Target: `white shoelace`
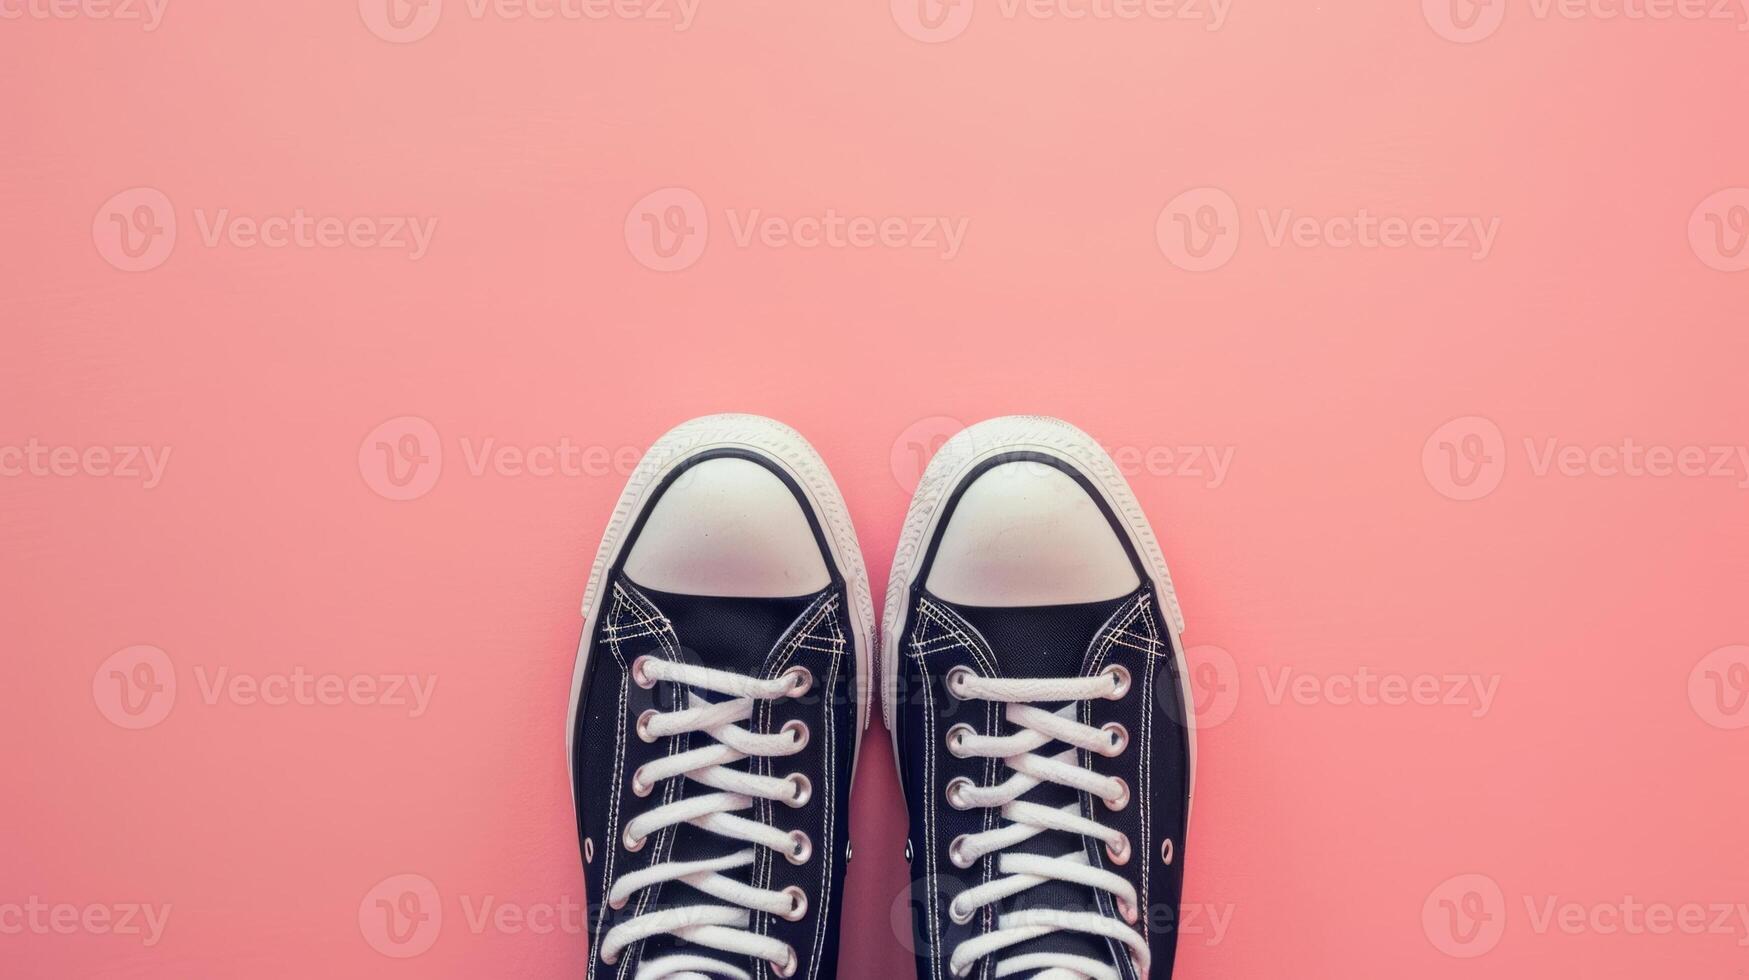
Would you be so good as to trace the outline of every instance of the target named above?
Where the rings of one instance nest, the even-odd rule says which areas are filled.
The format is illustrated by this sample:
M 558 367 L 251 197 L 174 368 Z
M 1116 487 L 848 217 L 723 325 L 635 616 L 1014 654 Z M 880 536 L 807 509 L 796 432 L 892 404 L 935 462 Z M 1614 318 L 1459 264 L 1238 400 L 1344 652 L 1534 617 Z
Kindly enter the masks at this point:
M 729 695 L 731 699 L 712 704 L 694 694 L 691 708 L 667 712 L 648 710 L 638 719 L 637 734 L 646 742 L 691 732 L 708 736 L 707 744 L 652 761 L 632 774 L 632 792 L 645 797 L 662 781 L 682 776 L 718 791 L 665 803 L 625 823 L 622 844 L 629 851 L 641 850 L 649 836 L 669 826 L 686 823 L 718 835 L 768 848 L 799 865 L 811 856 L 811 841 L 801 830 L 789 833 L 733 813 L 754 807 L 757 798 L 799 807 L 807 802 L 812 787 L 803 774 L 780 777 L 758 775 L 728 767 L 752 756 L 783 757 L 801 751 L 808 739 L 807 725 L 792 721 L 773 734 L 756 734 L 738 725 L 753 716 L 756 702 L 803 695 L 812 686 L 812 674 L 798 666 L 768 680 L 645 655 L 632 664 L 632 678 L 645 689 L 661 681 L 678 682 L 693 690 Z M 754 864 L 756 851 L 749 847 L 717 859 L 663 862 L 619 876 L 606 896 L 611 907 L 622 909 L 635 893 L 662 882 L 678 880 L 723 903 L 664 908 L 629 918 L 610 929 L 601 943 L 601 961 L 612 965 L 624 948 L 654 935 L 673 934 L 694 945 L 768 961 L 780 977 L 790 976 L 796 968 L 796 951 L 781 940 L 748 931 L 753 910 L 796 921 L 807 914 L 807 896 L 801 889 L 765 890 L 731 879 L 722 873 Z M 641 963 L 636 980 L 706 980 L 713 976 L 751 980 L 748 971 L 709 956 L 674 953 Z
M 1057 857 L 1023 853 L 999 853 L 1048 830 L 1078 834 L 1101 842 L 1111 863 L 1126 864 L 1132 851 L 1126 835 L 1082 815 L 1079 802 L 1055 809 L 1018 798 L 1047 781 L 1091 794 L 1116 811 L 1129 803 L 1129 787 L 1120 778 L 1103 776 L 1078 764 L 1078 749 L 1113 758 L 1126 749 L 1129 737 L 1120 724 L 1093 728 L 1074 719 L 1076 702 L 1125 696 L 1130 685 L 1127 670 L 1114 666 L 1091 677 L 1032 679 L 985 678 L 963 667 L 949 672 L 948 688 L 956 698 L 1003 702 L 1007 721 L 1021 730 L 1009 736 L 980 735 L 959 724 L 948 732 L 949 750 L 958 757 L 1000 758 L 1014 774 L 995 786 L 981 787 L 959 778 L 947 785 L 949 803 L 960 809 L 999 807 L 1004 822 L 993 829 L 956 838 L 950 847 L 950 859 L 962 869 L 991 854 L 998 854 L 997 877 L 959 893 L 948 908 L 955 921 L 968 922 L 978 910 L 1054 879 L 1110 893 L 1125 921 L 1135 922 L 1138 901 L 1134 887 L 1119 874 L 1091 865 L 1082 848 Z M 949 965 L 955 976 L 966 976 L 981 959 L 1023 942 L 1060 931 L 1081 932 L 1127 945 L 1141 975 L 1146 976 L 1150 952 L 1143 936 L 1130 926 L 1100 912 L 1040 908 L 1000 914 L 993 930 L 962 942 L 952 952 Z M 1031 953 L 998 960 L 994 976 L 1006 977 L 1034 970 L 1033 980 L 1119 980 L 1120 972 L 1110 964 L 1074 954 Z M 1054 740 L 1071 746 L 1049 758 L 1033 753 Z M 1071 702 L 1053 713 L 1031 702 Z

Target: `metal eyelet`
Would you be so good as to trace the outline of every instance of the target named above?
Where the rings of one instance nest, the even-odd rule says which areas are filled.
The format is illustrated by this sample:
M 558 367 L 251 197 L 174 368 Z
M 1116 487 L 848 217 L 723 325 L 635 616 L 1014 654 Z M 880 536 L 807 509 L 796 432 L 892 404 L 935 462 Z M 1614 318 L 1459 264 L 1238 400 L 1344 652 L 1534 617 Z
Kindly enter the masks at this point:
M 648 837 L 639 837 L 635 838 L 630 834 L 629 825 L 627 829 L 622 835 L 622 844 L 625 850 L 629 852 L 636 852 L 642 849 L 648 841 Z
M 799 886 L 792 885 L 782 889 L 782 894 L 790 898 L 790 907 L 787 912 L 781 913 L 781 917 L 787 921 L 793 922 L 798 921 L 806 916 L 808 909 L 808 902 L 806 894 Z
M 1127 864 L 1131 855 L 1131 846 L 1127 835 L 1119 838 L 1118 844 L 1105 844 L 1106 857 L 1115 865 L 1121 866 Z
M 798 772 L 788 776 L 787 781 L 795 788 L 791 798 L 784 801 L 789 807 L 798 808 L 806 805 L 811 797 L 811 782 L 806 775 Z
M 949 752 L 957 758 L 966 758 L 967 754 L 962 747 L 964 739 L 976 734 L 975 730 L 969 725 L 960 722 L 951 727 L 946 734 L 946 746 Z
M 648 655 L 643 655 L 634 660 L 631 670 L 631 675 L 634 682 L 641 688 L 647 689 L 651 688 L 657 683 L 655 679 L 649 676 L 647 669 L 649 663 L 653 658 Z
M 1175 857 L 1175 848 L 1172 838 L 1166 838 L 1163 843 L 1162 848 L 1162 861 L 1167 865 L 1171 865 Z
M 1102 727 L 1102 731 L 1106 733 L 1110 741 L 1110 748 L 1106 755 L 1111 758 L 1121 754 L 1127 747 L 1129 742 L 1129 734 L 1125 726 L 1117 722 L 1110 722 Z
M 799 750 L 807 744 L 810 738 L 809 726 L 805 722 L 798 720 L 792 720 L 784 723 L 779 732 L 790 734 L 795 749 Z
M 649 729 L 650 723 L 660 712 L 652 708 L 642 712 L 636 722 L 636 731 L 639 738 L 646 743 L 653 743 L 657 737 Z
M 974 676 L 973 671 L 969 668 L 962 665 L 951 668 L 946 676 L 946 687 L 949 693 L 957 699 L 965 700 L 965 696 L 961 693 L 965 684 Z
M 806 863 L 811 856 L 812 850 L 811 840 L 805 832 L 798 830 L 791 832 L 788 836 L 792 846 L 786 853 L 787 860 L 793 865 L 800 865 Z
M 645 782 L 643 778 L 643 768 L 639 767 L 632 775 L 631 788 L 634 795 L 641 798 L 649 796 L 654 788 L 654 784 Z
M 798 959 L 795 951 L 792 946 L 788 951 L 785 961 L 781 965 L 773 966 L 773 971 L 778 977 L 787 978 L 794 975 L 798 967 Z
M 586 864 L 592 864 L 594 856 L 594 847 L 592 838 L 585 838 L 583 844 L 583 857 Z
M 1135 906 L 1131 903 L 1119 897 L 1116 901 L 1117 908 L 1121 916 L 1125 922 L 1133 925 L 1137 922 L 1138 916 L 1138 912 Z
M 1117 700 L 1123 698 L 1130 691 L 1131 679 L 1129 671 L 1121 665 L 1113 664 L 1101 671 L 1102 675 L 1110 676 L 1113 680 L 1113 691 L 1105 696 L 1111 700 Z
M 1111 777 L 1119 784 L 1119 793 L 1115 799 L 1104 799 L 1107 808 L 1113 811 L 1120 811 L 1126 808 L 1130 800 L 1130 790 L 1127 782 L 1120 777 Z
M 969 922 L 976 915 L 976 910 L 961 910 L 958 900 L 957 898 L 949 903 L 948 914 L 951 921 L 958 925 L 963 925 Z
M 964 791 L 974 787 L 972 780 L 962 776 L 950 780 L 945 789 L 946 800 L 955 810 L 967 810 L 972 805 L 964 801 L 963 796 Z
M 813 687 L 813 674 L 804 666 L 797 665 L 786 670 L 781 676 L 791 678 L 789 691 L 786 696 L 793 697 L 799 697 L 805 695 Z
M 962 834 L 955 838 L 950 844 L 948 855 L 950 860 L 957 868 L 964 869 L 969 868 L 977 859 L 966 854 L 964 850 L 968 835 Z

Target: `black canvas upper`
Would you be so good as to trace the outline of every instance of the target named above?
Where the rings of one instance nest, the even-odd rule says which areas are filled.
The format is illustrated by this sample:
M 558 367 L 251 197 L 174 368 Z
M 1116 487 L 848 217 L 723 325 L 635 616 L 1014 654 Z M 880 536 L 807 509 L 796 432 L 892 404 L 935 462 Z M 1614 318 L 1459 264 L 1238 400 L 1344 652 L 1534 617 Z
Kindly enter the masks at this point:
M 808 896 L 808 914 L 797 922 L 753 912 L 750 931 L 779 938 L 797 950 L 797 977 L 835 977 L 838 909 L 846 859 L 850 778 L 858 731 L 855 651 L 845 585 L 834 568 L 831 585 L 812 595 L 781 598 L 738 598 L 678 595 L 642 588 L 616 567 L 610 572 L 597 618 L 586 626 L 593 642 L 575 726 L 573 760 L 580 839 L 591 842 L 594 857 L 584 867 L 589 906 L 590 977 L 632 977 L 640 962 L 683 950 L 739 966 L 758 978 L 775 976 L 766 962 L 683 943 L 673 935 L 660 935 L 625 949 L 612 965 L 600 961 L 600 941 L 615 924 L 657 908 L 722 903 L 677 880 L 639 890 L 622 910 L 609 909 L 604 898 L 619 875 L 660 862 L 718 857 L 750 848 L 757 854 L 755 865 L 723 873 L 771 891 L 799 885 Z M 774 733 L 792 719 L 807 723 L 810 739 L 800 753 L 779 758 L 750 758 L 733 767 L 779 777 L 800 771 L 812 782 L 811 799 L 799 808 L 764 800 L 737 814 L 787 831 L 804 830 L 812 840 L 812 855 L 796 866 L 765 847 L 723 837 L 685 823 L 662 829 L 635 853 L 622 846 L 622 828 L 635 816 L 682 797 L 715 791 L 682 777 L 666 780 L 641 799 L 630 790 L 631 773 L 650 760 L 700 746 L 703 735 L 672 736 L 645 743 L 635 733 L 636 718 L 647 709 L 670 711 L 688 706 L 689 688 L 667 681 L 646 689 L 630 680 L 631 664 L 646 654 L 763 678 L 774 677 L 799 664 L 812 672 L 813 688 L 805 695 L 758 702 L 754 716 L 741 726 L 755 733 Z
M 950 862 L 947 849 L 957 836 L 1000 827 L 999 808 L 954 809 L 945 799 L 948 781 L 964 775 L 980 786 L 994 786 L 1013 774 L 999 759 L 958 758 L 946 750 L 947 730 L 962 722 L 981 735 L 1014 735 L 999 703 L 954 698 L 944 681 L 951 669 L 964 666 L 985 678 L 1060 678 L 1093 676 L 1114 663 L 1127 668 L 1133 681 L 1127 697 L 1079 702 L 1076 719 L 1093 727 L 1120 721 L 1129 732 L 1129 748 L 1114 758 L 1078 751 L 1079 764 L 1128 782 L 1132 799 L 1116 812 L 1091 795 L 1047 781 L 1019 799 L 1055 807 L 1079 800 L 1081 813 L 1128 835 L 1132 848 L 1127 864 L 1113 865 L 1098 842 L 1068 832 L 1046 831 L 1005 851 L 1058 856 L 1082 847 L 1093 865 L 1113 870 L 1133 883 L 1141 904 L 1136 929 L 1146 930 L 1153 978 L 1170 977 L 1175 951 L 1188 802 L 1189 748 L 1176 660 L 1154 589 L 1144 571 L 1137 591 L 1102 602 L 1011 608 L 962 606 L 933 597 L 919 584 L 911 589 L 899 644 L 899 700 L 894 713 L 900 766 L 911 825 L 914 936 L 919 978 L 949 978 L 948 958 L 962 941 L 992 929 L 999 913 L 1035 907 L 1118 915 L 1109 893 L 1070 883 L 1050 880 L 979 911 L 967 924 L 954 924 L 946 909 L 956 894 L 996 877 L 1001 852 L 987 855 L 962 871 Z M 983 958 L 973 976 L 990 977 L 997 961 L 1029 952 L 1047 951 L 1082 955 L 1119 967 L 1124 977 L 1136 977 L 1124 946 L 1083 933 L 1059 931 Z M 915 581 L 923 584 L 949 514 L 942 514 Z M 1036 752 L 1053 756 L 1066 746 L 1053 741 Z M 1163 860 L 1163 843 L 1172 839 L 1173 863 Z M 1036 707 L 1058 710 L 1062 702 Z

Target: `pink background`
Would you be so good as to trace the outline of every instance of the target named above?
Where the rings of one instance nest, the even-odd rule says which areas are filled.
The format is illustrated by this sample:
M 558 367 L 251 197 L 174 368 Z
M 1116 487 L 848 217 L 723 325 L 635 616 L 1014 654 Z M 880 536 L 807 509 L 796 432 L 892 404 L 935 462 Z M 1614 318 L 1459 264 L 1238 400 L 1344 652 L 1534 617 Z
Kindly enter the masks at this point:
M 3 0 L 0 51 L 6 106 L 0 152 L 0 650 L 0 974 L 27 977 L 577 977 L 585 941 L 543 911 L 582 899 L 561 732 L 587 562 L 637 448 L 692 414 L 734 409 L 781 417 L 815 440 L 849 498 L 880 593 L 920 455 L 962 422 L 1020 410 L 1071 418 L 1124 457 L 1180 581 L 1204 720 L 1181 977 L 1746 977 L 1749 960 L 1749 904 L 1749 615 L 1745 510 L 1749 265 L 1749 34 L 1731 20 L 1610 19 L 1522 5 L 1232 3 L 1223 20 L 1048 18 L 992 0 L 940 10 L 899 3 L 702 3 L 688 25 L 625 18 L 537 20 L 448 0 L 395 31 L 379 1 L 281 4 L 170 0 L 158 27 Z M 907 977 L 902 815 L 886 735 L 875 722 L 856 786 L 844 975 Z M 753 209 L 806 238 L 810 214 L 965 222 L 961 248 L 801 247 L 777 233 L 736 240 Z M 1498 223 L 1489 249 L 1351 246 L 1322 232 L 1277 236 L 1282 213 L 1323 219 L 1370 215 Z M 436 683 L 423 712 L 378 689 L 270 705 L 248 693 L 294 673 Z M 330 246 L 253 247 L 246 225 L 208 242 L 204 225 L 296 213 L 343 219 Z M 1350 696 L 1362 671 L 1401 687 L 1474 674 L 1492 698 L 1441 680 L 1428 704 Z M 1593 451 L 1629 441 L 1705 465 L 1635 476 Z M 566 473 L 474 459 L 485 444 L 577 449 Z M 89 448 L 145 446 L 169 461 L 151 488 Z M 105 926 L 131 902 L 171 909 L 157 942 Z M 405 215 L 437 224 L 423 255 L 373 244 Z M 428 918 L 411 932 L 388 927 L 381 897 Z M 487 902 L 529 917 L 480 921 Z M 1664 906 L 1648 923 L 1610 910 Z

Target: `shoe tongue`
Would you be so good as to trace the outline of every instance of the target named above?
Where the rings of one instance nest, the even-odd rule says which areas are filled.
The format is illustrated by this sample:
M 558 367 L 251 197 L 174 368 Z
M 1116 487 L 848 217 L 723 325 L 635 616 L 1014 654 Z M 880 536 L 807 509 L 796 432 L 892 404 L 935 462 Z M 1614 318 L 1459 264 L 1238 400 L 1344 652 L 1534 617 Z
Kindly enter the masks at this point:
M 639 586 L 640 590 L 669 621 L 682 649 L 685 662 L 751 676 L 760 675 L 773 648 L 793 624 L 819 598 L 819 594 L 794 597 L 756 598 L 687 595 L 650 590 Z M 676 826 L 668 861 L 691 861 L 722 857 L 758 845 L 723 837 L 685 823 Z M 658 935 L 647 940 L 642 959 L 647 962 L 661 956 L 682 953 L 703 955 L 753 972 L 754 965 L 748 957 L 683 942 L 673 935 Z M 663 908 L 725 904 L 679 880 L 663 884 L 659 902 Z M 751 866 L 723 872 L 725 876 L 742 883 L 751 883 Z M 685 792 L 690 796 L 716 791 L 688 780 Z M 695 734 L 690 745 L 695 748 L 708 743 L 708 737 Z M 730 767 L 745 771 L 748 764 L 745 760 Z M 712 700 L 726 699 L 725 695 L 710 694 Z M 740 815 L 753 818 L 753 811 L 742 811 Z
M 795 597 L 755 598 L 686 595 L 639 588 L 669 620 L 689 663 L 748 675 L 759 675 L 777 642 L 794 622 L 820 597 L 818 593 Z
M 974 627 L 986 641 L 1002 676 L 1009 678 L 1071 678 L 1080 676 L 1090 644 L 1102 626 L 1120 609 L 1133 599 L 1133 594 L 1097 602 L 1043 606 L 1011 607 L 970 606 L 938 601 Z
M 1035 607 L 979 607 L 944 603 L 984 637 L 1004 677 L 1071 678 L 1081 676 L 1088 649 L 1097 633 L 1134 595 L 1099 602 Z M 1093 888 L 1050 879 L 998 904 L 1000 913 L 1034 909 L 1096 913 L 1098 906 Z M 1111 958 L 1109 943 L 1090 934 L 1064 930 L 1011 946 L 996 955 L 999 960 L 1034 953 L 1052 953 L 1082 956 L 1106 964 Z M 1027 853 L 1056 857 L 1085 851 L 1086 841 L 1080 835 L 1056 831 L 1045 831 L 1000 853 Z M 1044 782 L 1020 799 L 1056 809 L 1079 803 L 1079 791 L 1058 784 Z M 1063 742 L 1050 742 L 1036 753 L 1048 757 L 1068 749 Z M 1045 710 L 1060 710 L 1067 702 L 1035 704 Z

